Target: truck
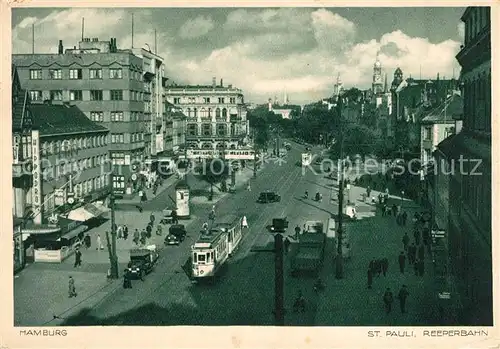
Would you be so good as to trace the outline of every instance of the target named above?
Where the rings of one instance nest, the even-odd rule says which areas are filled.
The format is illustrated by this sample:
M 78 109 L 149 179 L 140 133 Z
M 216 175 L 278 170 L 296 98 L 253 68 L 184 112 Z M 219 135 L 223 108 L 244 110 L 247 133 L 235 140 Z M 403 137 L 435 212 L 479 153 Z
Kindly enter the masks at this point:
M 326 236 L 323 223 L 319 221 L 308 221 L 304 224 L 304 228 L 302 232 L 299 236 L 297 249 L 296 249 L 291 257 L 290 268 L 292 277 L 294 277 L 301 273 L 319 273 L 322 267 L 324 258 L 324 253 L 326 241 Z

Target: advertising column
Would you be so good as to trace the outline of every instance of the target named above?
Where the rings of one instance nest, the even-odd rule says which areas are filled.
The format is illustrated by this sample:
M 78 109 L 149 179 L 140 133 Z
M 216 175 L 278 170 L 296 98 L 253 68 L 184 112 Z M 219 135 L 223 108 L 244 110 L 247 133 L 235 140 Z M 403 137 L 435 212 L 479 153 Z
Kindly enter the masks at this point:
M 42 224 L 42 203 L 41 180 L 41 162 L 40 158 L 39 131 L 37 130 L 32 130 L 32 152 L 33 168 L 32 173 L 33 179 L 32 196 L 32 200 L 33 220 L 35 224 Z

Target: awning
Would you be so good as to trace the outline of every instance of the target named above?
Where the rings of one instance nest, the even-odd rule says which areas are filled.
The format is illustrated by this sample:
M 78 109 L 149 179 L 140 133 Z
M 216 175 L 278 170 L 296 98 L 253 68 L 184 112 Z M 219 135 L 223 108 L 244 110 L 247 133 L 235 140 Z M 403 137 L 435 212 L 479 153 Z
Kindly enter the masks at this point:
M 88 227 L 84 225 L 81 225 L 76 228 L 63 235 L 62 235 L 60 239 L 64 239 L 69 240 L 77 236 L 81 233 L 87 231 Z
M 87 221 L 90 219 L 101 216 L 109 210 L 101 204 L 95 203 L 91 203 L 73 210 L 69 213 L 67 217 L 68 219 L 83 222 Z

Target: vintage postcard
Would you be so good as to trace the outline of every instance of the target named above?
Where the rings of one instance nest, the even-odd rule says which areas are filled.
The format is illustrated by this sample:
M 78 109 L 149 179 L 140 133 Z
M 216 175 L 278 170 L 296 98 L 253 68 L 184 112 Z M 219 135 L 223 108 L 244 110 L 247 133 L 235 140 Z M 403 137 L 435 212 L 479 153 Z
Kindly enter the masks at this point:
M 7 189 L 1 212 L 6 229 L 3 242 L 4 270 L 1 347 L 234 348 L 418 347 L 493 348 L 500 346 L 500 335 L 494 324 L 498 317 L 498 239 L 493 239 L 495 187 L 492 131 L 498 108 L 492 95 L 499 83 L 494 51 L 498 46 L 498 4 L 492 2 L 391 2 L 204 3 L 60 2 L 16 1 L 2 4 L 2 99 L 5 109 L 2 143 L 4 185 Z

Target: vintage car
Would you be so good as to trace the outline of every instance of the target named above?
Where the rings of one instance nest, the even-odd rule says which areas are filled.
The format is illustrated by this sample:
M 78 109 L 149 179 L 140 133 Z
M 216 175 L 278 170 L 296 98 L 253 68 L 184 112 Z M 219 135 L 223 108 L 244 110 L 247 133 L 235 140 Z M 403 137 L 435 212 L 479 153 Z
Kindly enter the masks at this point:
M 279 202 L 281 199 L 281 197 L 277 194 L 275 192 L 269 191 L 265 191 L 260 193 L 258 198 L 257 201 L 259 203 L 268 203 Z
M 173 223 L 174 210 L 172 209 L 167 208 L 162 211 L 163 216 L 160 222 L 161 224 L 165 224 L 164 225 Z
M 130 261 L 127 268 L 131 276 L 142 280 L 144 279 L 144 276 L 152 271 L 159 257 L 157 250 L 156 245 L 150 245 L 143 248 L 135 248 L 130 250 Z
M 178 245 L 184 240 L 187 233 L 186 232 L 184 225 L 180 224 L 176 224 L 169 227 L 169 233 L 165 239 L 165 244 L 168 245 Z

